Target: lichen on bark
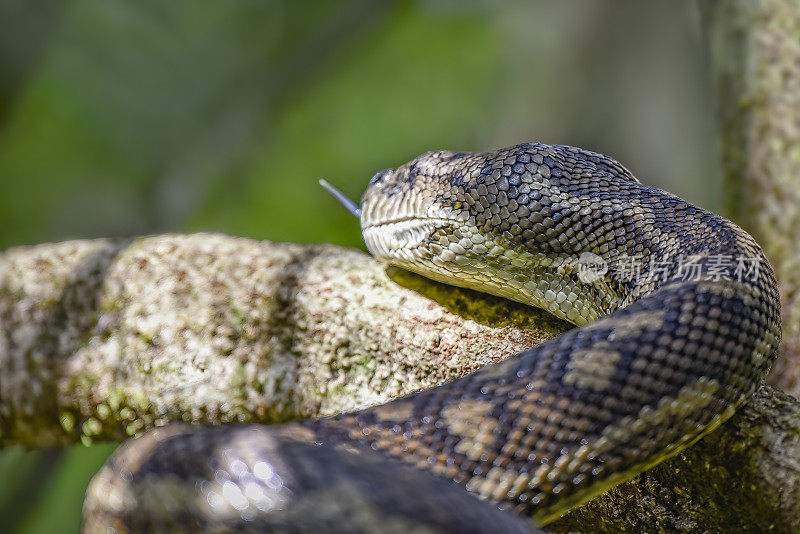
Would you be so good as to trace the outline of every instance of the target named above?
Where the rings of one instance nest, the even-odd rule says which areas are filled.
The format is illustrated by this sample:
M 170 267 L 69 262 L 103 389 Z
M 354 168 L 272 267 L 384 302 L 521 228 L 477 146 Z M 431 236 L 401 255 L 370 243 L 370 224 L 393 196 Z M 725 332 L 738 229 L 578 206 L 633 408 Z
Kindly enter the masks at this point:
M 100 439 L 119 440 L 170 421 L 207 422 L 275 422 L 324 415 L 374 404 L 454 378 L 562 331 L 569 326 L 542 312 L 494 298 L 452 288 L 395 269 L 387 272 L 412 290 L 388 279 L 386 268 L 362 253 L 328 245 L 306 246 L 261 242 L 218 235 L 166 235 L 126 241 L 103 240 L 79 241 L 12 249 L 0 256 L 0 410 L 2 421 L 0 443 L 42 447 Z
M 770 378 L 771 383 L 796 396 L 800 396 L 800 223 L 800 2 L 794 0 L 702 0 L 700 4 L 716 89 L 728 215 L 752 234 L 763 247 L 775 270 L 779 281 L 782 301 L 783 337 L 781 356 Z

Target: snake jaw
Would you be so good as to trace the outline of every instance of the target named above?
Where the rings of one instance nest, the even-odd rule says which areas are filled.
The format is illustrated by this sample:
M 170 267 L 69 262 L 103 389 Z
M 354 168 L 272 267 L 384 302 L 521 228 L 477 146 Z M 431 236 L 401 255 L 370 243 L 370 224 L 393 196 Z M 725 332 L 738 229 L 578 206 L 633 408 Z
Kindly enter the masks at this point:
M 364 228 L 362 233 L 368 250 L 376 258 L 402 266 L 423 261 L 431 261 L 435 254 L 431 247 L 432 240 L 438 231 L 448 227 L 451 223 L 445 219 L 408 217 L 389 221 Z

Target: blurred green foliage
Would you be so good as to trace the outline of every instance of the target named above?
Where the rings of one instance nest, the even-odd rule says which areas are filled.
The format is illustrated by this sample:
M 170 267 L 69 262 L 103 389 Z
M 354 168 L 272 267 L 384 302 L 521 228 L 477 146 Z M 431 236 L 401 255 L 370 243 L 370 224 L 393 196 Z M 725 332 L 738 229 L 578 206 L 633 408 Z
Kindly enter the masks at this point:
M 357 199 L 374 171 L 399 164 L 428 149 L 485 150 L 529 140 L 578 145 L 615 156 L 641 178 L 712 209 L 718 208 L 719 173 L 713 133 L 711 91 L 695 7 L 691 1 L 582 0 L 497 3 L 489 0 L 367 1 L 240 1 L 0 0 L 0 248 L 62 239 L 179 231 L 219 231 L 253 238 L 362 246 L 356 222 L 316 185 L 323 176 Z M 32 533 L 76 531 L 85 485 L 113 448 L 113 445 L 27 453 L 14 449 L 0 454 L 0 526 Z

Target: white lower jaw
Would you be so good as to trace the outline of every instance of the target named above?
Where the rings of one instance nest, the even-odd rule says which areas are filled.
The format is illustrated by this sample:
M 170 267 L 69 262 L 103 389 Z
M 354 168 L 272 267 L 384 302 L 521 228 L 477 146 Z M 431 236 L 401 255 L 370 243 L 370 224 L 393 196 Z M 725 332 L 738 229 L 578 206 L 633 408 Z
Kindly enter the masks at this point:
M 441 219 L 424 219 L 414 218 L 381 224 L 363 229 L 364 240 L 368 250 L 376 258 L 385 259 L 418 260 L 420 251 L 426 248 L 419 246 L 438 228 L 449 225 L 448 221 Z

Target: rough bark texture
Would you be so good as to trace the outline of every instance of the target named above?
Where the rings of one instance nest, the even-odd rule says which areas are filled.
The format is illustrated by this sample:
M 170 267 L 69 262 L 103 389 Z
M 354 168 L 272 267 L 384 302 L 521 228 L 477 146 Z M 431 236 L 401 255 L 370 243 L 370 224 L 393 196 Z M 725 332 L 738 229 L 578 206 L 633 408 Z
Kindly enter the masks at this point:
M 80 241 L 13 249 L 0 256 L 0 404 L 2 443 L 40 447 L 96 439 L 119 439 L 169 421 L 278 421 L 330 413 L 377 402 L 447 380 L 556 334 L 569 326 L 543 313 L 499 299 L 438 284 L 399 270 L 386 269 L 362 253 L 332 246 L 306 246 L 261 242 L 215 235 L 165 236 L 125 241 Z M 800 404 L 772 388 L 763 388 L 729 423 L 681 455 L 579 508 L 549 528 L 598 532 L 680 531 L 695 532 L 740 530 L 788 532 L 800 530 Z
M 120 440 L 154 426 L 177 420 L 196 422 L 274 422 L 330 414 L 378 402 L 434 385 L 510 355 L 568 328 L 567 324 L 528 307 L 438 284 L 400 270 L 387 270 L 363 253 L 331 246 L 306 246 L 260 242 L 217 235 L 166 236 L 126 241 L 78 241 L 7 250 L 0 258 L 0 443 L 44 447 L 98 439 Z
M 717 89 L 727 201 L 730 216 L 757 238 L 775 268 L 781 289 L 783 305 L 783 332 L 782 355 L 769 381 L 797 397 L 800 396 L 800 0 L 706 0 L 701 2 L 704 24 L 710 50 L 711 65 Z

